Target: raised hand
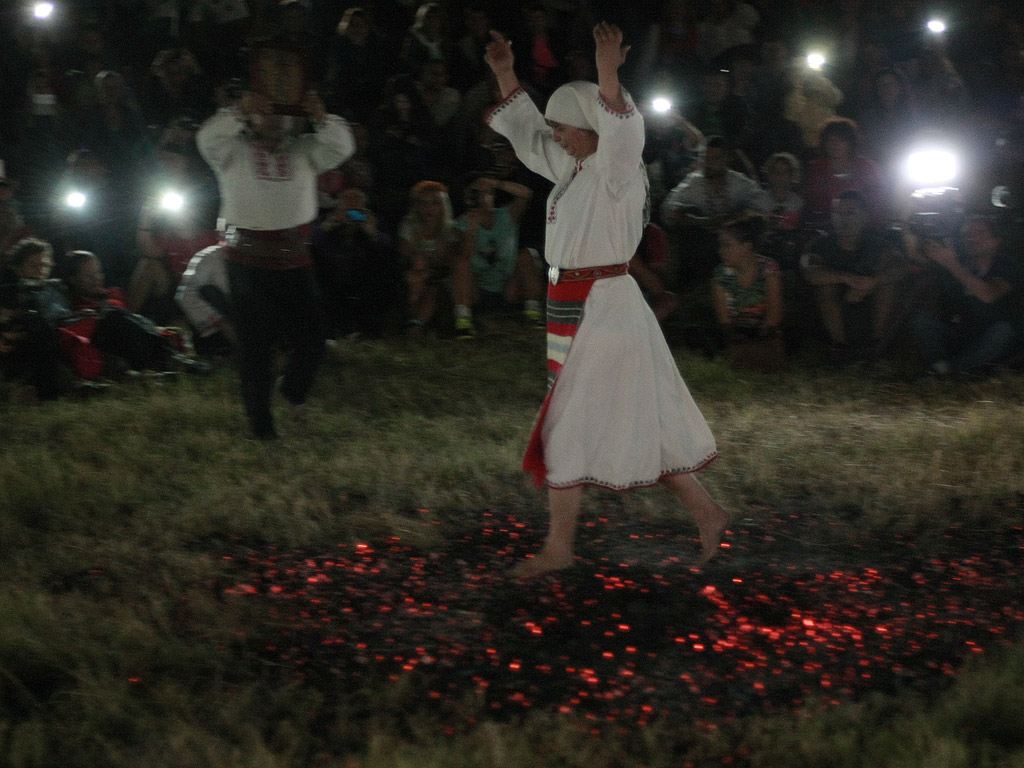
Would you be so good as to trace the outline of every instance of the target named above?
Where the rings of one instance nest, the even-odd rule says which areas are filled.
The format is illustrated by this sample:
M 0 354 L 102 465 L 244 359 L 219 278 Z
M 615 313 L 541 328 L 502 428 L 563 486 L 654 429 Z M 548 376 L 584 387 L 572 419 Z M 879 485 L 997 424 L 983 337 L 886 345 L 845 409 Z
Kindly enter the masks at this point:
M 490 30 L 491 39 L 486 48 L 484 59 L 494 74 L 498 83 L 503 98 L 508 96 L 519 88 L 519 83 L 514 71 L 514 57 L 511 47 L 511 42 L 497 31 Z
M 630 46 L 622 46 L 623 33 L 619 27 L 605 22 L 600 22 L 594 27 L 593 34 L 596 46 L 596 64 L 599 72 L 606 71 L 616 71 L 624 62 Z
M 484 59 L 496 76 L 512 71 L 514 64 L 514 56 L 511 49 L 511 42 L 495 30 L 490 30 L 491 40 L 486 47 Z

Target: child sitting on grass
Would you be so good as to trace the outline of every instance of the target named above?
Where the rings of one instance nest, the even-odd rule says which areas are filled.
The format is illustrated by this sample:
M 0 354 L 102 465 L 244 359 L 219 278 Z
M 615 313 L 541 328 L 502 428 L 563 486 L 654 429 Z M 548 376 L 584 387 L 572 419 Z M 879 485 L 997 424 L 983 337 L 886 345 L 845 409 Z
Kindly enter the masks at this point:
M 748 214 L 727 222 L 718 232 L 721 262 L 714 270 L 713 290 L 716 319 L 725 338 L 727 360 L 733 365 L 740 368 L 765 372 L 780 370 L 784 364 L 784 350 L 779 330 L 783 311 L 782 287 L 778 263 L 757 253 L 756 245 L 767 224 L 761 215 Z

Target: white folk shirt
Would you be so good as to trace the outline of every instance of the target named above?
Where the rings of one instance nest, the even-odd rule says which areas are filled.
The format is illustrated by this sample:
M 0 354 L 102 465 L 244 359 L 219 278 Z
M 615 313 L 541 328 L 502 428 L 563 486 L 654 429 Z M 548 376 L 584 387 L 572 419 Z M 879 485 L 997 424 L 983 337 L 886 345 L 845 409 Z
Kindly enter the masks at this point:
M 667 475 L 698 470 L 717 456 L 714 438 L 682 379 L 656 319 L 633 278 L 628 274 L 597 280 L 586 297 L 579 329 L 564 356 L 564 363 L 549 394 L 548 409 L 540 425 L 547 484 L 553 489 L 591 485 L 620 490 L 654 484 Z M 521 162 L 556 184 L 547 202 L 546 260 L 563 269 L 627 263 L 635 252 L 645 226 L 648 186 L 641 158 L 644 141 L 643 120 L 628 97 L 626 111 L 618 112 L 601 102 L 598 120 L 598 151 L 579 164 L 554 142 L 552 132 L 528 96 L 519 89 L 494 109 L 487 119 L 493 128 L 510 139 Z
M 234 108 L 223 108 L 201 126 L 196 137 L 197 149 L 217 175 L 221 196 L 220 216 L 227 226 L 256 230 L 277 230 L 294 228 L 313 221 L 318 213 L 317 176 L 340 165 L 355 152 L 355 142 L 349 125 L 337 116 L 329 115 L 313 134 L 285 137 L 276 153 L 260 149 L 244 135 L 245 122 Z
M 631 259 L 640 241 L 646 222 L 649 201 L 647 176 L 642 161 L 644 138 L 644 121 L 627 94 L 625 111 L 617 111 L 599 99 L 598 129 L 599 139 L 597 151 L 579 163 L 554 141 L 552 131 L 526 92 L 520 89 L 512 94 L 488 115 L 487 120 L 492 128 L 509 139 L 519 158 L 527 167 L 556 184 L 548 198 L 545 246 L 545 257 L 549 264 L 565 269 L 626 263 Z

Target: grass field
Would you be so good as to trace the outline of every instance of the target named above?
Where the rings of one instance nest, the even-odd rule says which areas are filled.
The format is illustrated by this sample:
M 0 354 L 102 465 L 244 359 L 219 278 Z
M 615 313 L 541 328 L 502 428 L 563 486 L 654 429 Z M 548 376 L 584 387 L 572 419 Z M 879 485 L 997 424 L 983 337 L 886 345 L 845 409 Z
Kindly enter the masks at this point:
M 0 438 L 0 766 L 396 766 L 918 766 L 925 767 L 1024 766 L 1024 644 L 1006 643 L 966 663 L 943 689 L 867 691 L 834 704 L 812 697 L 792 711 L 747 711 L 735 717 L 660 716 L 633 728 L 540 707 L 526 715 L 495 715 L 472 695 L 424 704 L 420 673 L 360 677 L 361 684 L 331 686 L 303 677 L 262 651 L 282 632 L 282 617 L 270 600 L 238 598 L 234 586 L 251 580 L 239 553 L 314 551 L 399 542 L 424 559 L 465 532 L 480 529 L 482 512 L 518 517 L 533 533 L 544 530 L 543 499 L 519 470 L 521 453 L 545 384 L 542 337 L 519 331 L 464 341 L 343 343 L 324 365 L 305 425 L 281 424 L 282 439 L 270 445 L 246 440 L 232 372 L 162 384 L 132 383 L 91 401 L 3 407 Z M 680 351 L 679 366 L 718 439 L 720 458 L 700 477 L 734 517 L 755 526 L 774 510 L 797 507 L 873 541 L 912 540 L 925 550 L 953 525 L 977 538 L 1020 529 L 1024 490 L 1024 377 L 1006 373 L 983 379 L 908 384 L 898 364 L 830 371 L 799 360 L 785 376 L 738 375 L 721 364 Z M 589 511 L 609 509 L 626 520 L 671 525 L 695 535 L 668 495 L 654 490 L 620 497 L 596 492 L 587 498 Z

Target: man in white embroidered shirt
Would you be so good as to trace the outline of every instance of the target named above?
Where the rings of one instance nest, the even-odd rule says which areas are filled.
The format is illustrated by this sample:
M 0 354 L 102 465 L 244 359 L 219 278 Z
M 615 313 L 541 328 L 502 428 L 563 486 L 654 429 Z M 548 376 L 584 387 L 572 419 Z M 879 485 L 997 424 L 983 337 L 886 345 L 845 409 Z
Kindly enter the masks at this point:
M 201 127 L 196 137 L 198 148 L 217 176 L 221 197 L 221 216 L 227 245 L 225 253 L 238 345 L 238 360 L 245 410 L 253 437 L 266 441 L 277 437 L 271 410 L 275 343 L 282 337 L 289 350 L 280 389 L 296 417 L 302 416 L 307 395 L 323 355 L 326 325 L 307 244 L 311 221 L 317 216 L 316 176 L 343 163 L 354 153 L 355 145 L 351 130 L 341 118 L 326 113 L 321 99 L 311 91 L 302 103 L 314 132 L 295 136 L 289 129 L 294 119 L 275 114 L 267 97 L 247 91 L 236 107 L 222 108 Z

